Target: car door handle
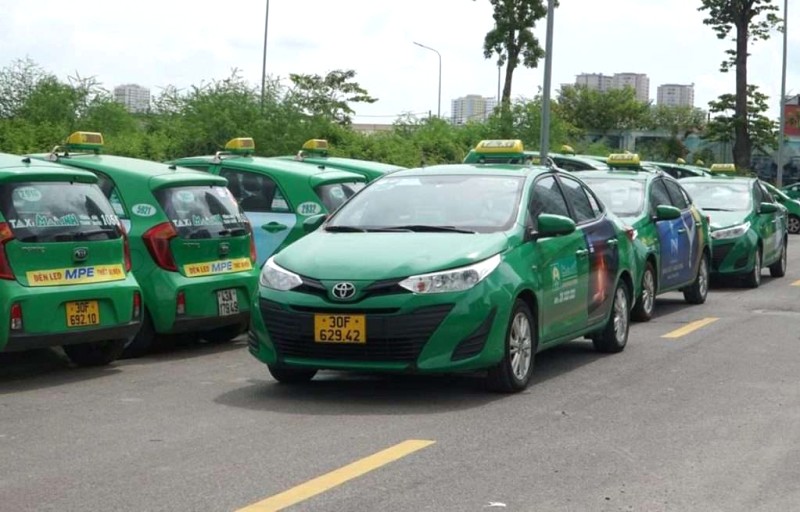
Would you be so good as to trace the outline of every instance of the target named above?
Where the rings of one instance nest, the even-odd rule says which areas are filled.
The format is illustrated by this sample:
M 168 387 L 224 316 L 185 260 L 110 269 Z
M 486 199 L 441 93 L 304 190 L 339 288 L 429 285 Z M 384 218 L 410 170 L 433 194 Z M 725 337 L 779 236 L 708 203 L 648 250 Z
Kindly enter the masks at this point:
M 268 232 L 273 233 L 285 230 L 287 227 L 286 225 L 275 222 L 271 222 L 261 226 L 261 229 Z
M 677 230 L 679 234 L 680 232 L 681 234 L 686 233 L 686 229 L 684 228 L 680 228 Z
M 576 256 L 580 258 L 585 257 L 588 255 L 589 251 L 585 249 L 581 249 L 576 251 Z

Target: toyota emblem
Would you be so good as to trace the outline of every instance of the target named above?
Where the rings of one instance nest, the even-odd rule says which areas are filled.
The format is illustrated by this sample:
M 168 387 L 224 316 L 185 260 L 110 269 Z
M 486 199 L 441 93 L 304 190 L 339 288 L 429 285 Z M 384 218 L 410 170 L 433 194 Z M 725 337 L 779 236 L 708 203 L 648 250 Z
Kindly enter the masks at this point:
M 345 300 L 350 299 L 355 296 L 356 290 L 355 286 L 349 282 L 341 282 L 336 284 L 332 288 L 332 294 L 334 298 L 341 300 Z

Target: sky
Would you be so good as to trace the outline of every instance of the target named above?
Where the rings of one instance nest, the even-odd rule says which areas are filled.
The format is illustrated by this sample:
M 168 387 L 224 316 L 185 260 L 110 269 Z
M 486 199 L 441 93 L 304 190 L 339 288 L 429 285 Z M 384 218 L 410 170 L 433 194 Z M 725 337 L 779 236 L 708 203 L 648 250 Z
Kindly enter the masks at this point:
M 261 82 L 265 21 L 268 9 L 266 74 L 288 82 L 289 73 L 320 74 L 337 69 L 355 69 L 355 80 L 379 101 L 368 105 L 354 104 L 356 123 L 390 123 L 403 113 L 425 115 L 438 109 L 439 60 L 436 53 L 412 44 L 417 41 L 441 53 L 442 76 L 441 113 L 449 116 L 452 99 L 471 94 L 495 97 L 498 78 L 496 60 L 483 58 L 483 38 L 493 24 L 490 0 L 258 0 L 218 1 L 135 0 L 123 3 L 104 0 L 61 1 L 51 0 L 0 0 L 0 68 L 27 57 L 65 81 L 70 76 L 94 77 L 108 89 L 128 82 L 148 87 L 154 95 L 167 85 L 185 88 L 230 76 L 234 69 L 255 86 Z M 701 0 L 562 0 L 554 15 L 553 96 L 561 84 L 573 83 L 578 73 L 644 72 L 650 79 L 650 98 L 655 102 L 658 84 L 695 84 L 695 106 L 706 109 L 708 101 L 735 90 L 734 73 L 719 73 L 719 66 L 732 42 L 718 40 L 697 9 Z M 778 117 L 781 73 L 782 35 L 776 31 L 771 39 L 752 46 L 748 78 L 772 98 L 770 116 Z M 800 24 L 792 27 L 792 19 L 800 20 L 800 15 L 790 13 L 787 93 L 800 94 Z M 514 75 L 512 96 L 532 98 L 543 84 L 544 61 L 535 69 L 518 68 Z M 533 30 L 544 48 L 546 22 L 543 18 Z M 789 13 L 800 9 L 800 0 L 789 0 Z

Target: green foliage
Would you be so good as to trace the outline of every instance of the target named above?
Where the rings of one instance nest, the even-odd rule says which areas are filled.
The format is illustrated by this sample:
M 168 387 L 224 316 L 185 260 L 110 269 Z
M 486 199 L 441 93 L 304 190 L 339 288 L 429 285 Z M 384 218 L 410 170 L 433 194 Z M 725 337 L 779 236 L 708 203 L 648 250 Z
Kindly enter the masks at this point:
M 702 23 L 711 27 L 719 39 L 727 39 L 734 30 L 734 41 L 741 41 L 745 49 L 745 55 L 741 54 L 740 48 L 727 50 L 728 57 L 721 65 L 721 71 L 726 72 L 737 65 L 737 59 L 743 59 L 746 63 L 747 53 L 747 45 L 756 41 L 769 39 L 771 32 L 781 20 L 776 14 L 778 7 L 772 4 L 772 0 L 701 0 L 701 7 L 697 10 L 706 11 L 706 17 Z
M 353 103 L 374 103 L 378 99 L 369 95 L 367 91 L 356 82 L 352 81 L 356 74 L 355 70 L 333 70 L 323 77 L 319 75 L 289 74 L 293 87 L 288 96 L 289 101 L 293 102 L 308 116 L 321 118 L 344 125 L 351 124 L 351 115 L 355 113 L 349 105 Z
M 660 105 L 652 108 L 649 113 L 649 128 L 656 130 L 664 130 L 669 132 L 673 138 L 685 138 L 691 133 L 700 132 L 705 127 L 706 121 L 706 115 L 701 109 L 685 106 L 672 106 Z
M 768 110 L 768 96 L 758 91 L 758 87 L 751 84 L 748 88 L 747 115 L 747 129 L 754 147 L 763 152 L 767 152 L 777 146 L 777 128 L 776 123 L 765 115 Z M 741 122 L 735 111 L 736 96 L 732 94 L 723 94 L 716 100 L 709 102 L 709 106 L 712 119 L 707 125 L 704 139 L 716 142 L 729 143 L 735 140 L 737 127 Z
M 597 132 L 604 136 L 612 131 L 621 130 L 642 129 L 648 125 L 649 108 L 648 104 L 638 101 L 633 88 L 614 89 L 604 92 L 580 86 L 565 86 L 559 91 L 558 102 L 559 108 L 565 120 L 577 128 L 589 132 Z

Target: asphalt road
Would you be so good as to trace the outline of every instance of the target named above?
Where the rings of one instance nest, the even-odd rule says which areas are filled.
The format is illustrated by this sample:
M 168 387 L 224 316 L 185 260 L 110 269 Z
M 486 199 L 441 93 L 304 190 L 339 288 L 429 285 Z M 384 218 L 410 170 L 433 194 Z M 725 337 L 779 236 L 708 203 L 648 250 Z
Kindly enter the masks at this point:
M 687 306 L 678 293 L 660 297 L 653 322 L 633 325 L 627 350 L 619 355 L 598 355 L 588 342 L 578 341 L 537 356 L 535 382 L 526 393 L 510 396 L 485 393 L 480 379 L 472 376 L 423 378 L 360 376 L 328 373 L 301 387 L 278 386 L 240 341 L 229 345 L 182 347 L 141 359 L 123 361 L 105 369 L 76 369 L 57 350 L 0 356 L 0 511 L 258 511 L 296 502 L 291 511 L 618 511 L 784 511 L 800 509 L 800 285 L 800 236 L 791 240 L 788 275 L 781 279 L 765 278 L 757 291 L 726 284 L 714 286 L 705 306 Z M 665 335 L 704 318 L 707 324 L 685 334 Z

